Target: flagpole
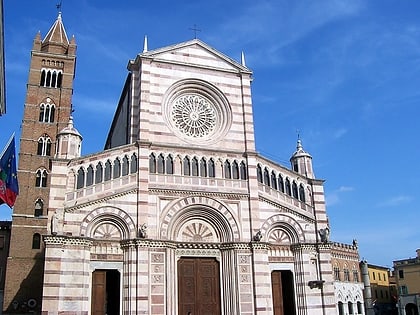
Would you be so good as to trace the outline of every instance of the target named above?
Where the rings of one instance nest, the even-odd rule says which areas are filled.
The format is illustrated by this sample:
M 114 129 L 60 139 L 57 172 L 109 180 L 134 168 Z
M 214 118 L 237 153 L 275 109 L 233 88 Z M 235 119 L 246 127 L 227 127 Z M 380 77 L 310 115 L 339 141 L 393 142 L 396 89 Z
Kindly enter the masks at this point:
M 0 159 L 2 158 L 5 152 L 13 139 L 15 135 L 15 132 L 13 132 L 13 133 L 8 141 L 4 147 L 3 150 L 0 155 Z

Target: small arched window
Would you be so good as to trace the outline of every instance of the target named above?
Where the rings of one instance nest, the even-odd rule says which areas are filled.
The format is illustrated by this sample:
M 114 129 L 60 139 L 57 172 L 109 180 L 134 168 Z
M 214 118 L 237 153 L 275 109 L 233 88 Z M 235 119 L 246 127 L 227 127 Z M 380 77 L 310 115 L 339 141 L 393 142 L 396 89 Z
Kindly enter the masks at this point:
M 110 160 L 107 160 L 105 164 L 105 170 L 104 179 L 105 181 L 109 181 L 111 179 L 112 169 L 111 163 Z
M 166 158 L 166 173 L 168 174 L 172 174 L 174 173 L 173 160 L 172 156 L 170 155 L 169 154 Z
M 292 186 L 292 194 L 294 198 L 298 199 L 298 188 L 296 182 L 293 181 Z
M 247 178 L 247 172 L 245 163 L 242 161 L 240 165 L 240 176 L 242 180 L 246 180 Z
M 239 179 L 239 167 L 237 161 L 234 161 L 232 164 L 232 178 L 235 179 Z
M 40 104 L 39 121 L 42 122 L 46 123 L 50 123 L 54 122 L 55 110 L 55 105 L 51 103 L 49 103 L 50 99 L 47 99 L 47 103 L 42 103 Z
M 205 159 L 203 158 L 201 158 L 200 163 L 200 176 L 203 177 L 207 177 L 207 163 Z
M 35 233 L 33 236 L 32 243 L 32 249 L 40 249 L 41 243 L 41 235 L 39 233 Z
M 95 184 L 101 183 L 103 180 L 103 167 L 101 163 L 98 163 L 96 167 L 95 174 Z
M 214 178 L 215 176 L 215 164 L 213 159 L 210 159 L 208 162 L 208 176 Z
M 156 173 L 156 158 L 154 154 L 152 154 L 154 153 L 150 154 L 149 159 L 149 173 L 153 173 L 152 174 Z
M 158 157 L 157 164 L 157 172 L 160 174 L 164 174 L 165 172 L 165 159 L 163 155 L 164 154 L 160 154 Z
M 286 177 L 285 184 L 285 189 L 286 195 L 287 193 L 290 197 L 292 195 L 291 192 L 291 187 L 290 180 L 287 178 Z
M 127 156 L 125 156 L 123 157 L 122 170 L 122 176 L 124 176 L 128 175 L 129 171 L 129 160 Z
M 270 186 L 270 181 L 269 172 L 267 168 L 265 168 L 264 171 L 264 184 Z
M 262 170 L 260 165 L 257 165 L 257 179 L 259 183 L 263 183 Z
M 93 185 L 94 173 L 93 167 L 91 164 L 87 169 L 86 182 L 86 186 L 90 186 Z
M 47 171 L 44 169 L 38 169 L 36 173 L 36 179 L 35 186 L 38 187 L 47 187 Z
M 130 169 L 130 173 L 133 174 L 137 172 L 137 157 L 134 153 L 131 157 Z
M 199 169 L 198 160 L 195 156 L 191 161 L 191 164 L 192 176 L 198 176 L 199 174 Z
M 36 200 L 34 210 L 34 216 L 37 217 L 42 216 L 43 214 L 43 203 L 42 198 L 41 200 L 40 198 Z
M 44 156 L 50 156 L 51 152 L 51 147 L 52 143 L 50 137 L 47 136 L 49 135 L 44 134 L 43 136 L 38 139 L 37 155 Z
M 78 172 L 77 173 L 76 189 L 79 189 L 84 187 L 85 179 L 85 173 L 83 169 L 84 168 L 79 168 Z
M 231 173 L 231 165 L 229 161 L 227 159 L 224 164 L 224 171 L 225 175 L 224 177 L 228 179 L 232 178 Z
M 285 191 L 284 183 L 283 178 L 280 174 L 279 176 L 278 179 L 278 190 L 284 193 Z
M 113 178 L 119 178 L 121 175 L 121 163 L 119 159 L 118 158 L 114 160 L 113 174 Z
M 271 173 L 271 186 L 272 188 L 277 190 L 277 178 L 275 173 L 274 172 L 273 170 Z
M 188 156 L 184 157 L 183 162 L 184 175 L 190 176 L 191 172 L 190 167 L 190 161 L 188 157 L 186 157 Z
M 300 183 L 299 188 L 299 200 L 303 202 L 307 201 L 306 200 L 305 195 L 305 189 L 302 183 L 301 185 Z

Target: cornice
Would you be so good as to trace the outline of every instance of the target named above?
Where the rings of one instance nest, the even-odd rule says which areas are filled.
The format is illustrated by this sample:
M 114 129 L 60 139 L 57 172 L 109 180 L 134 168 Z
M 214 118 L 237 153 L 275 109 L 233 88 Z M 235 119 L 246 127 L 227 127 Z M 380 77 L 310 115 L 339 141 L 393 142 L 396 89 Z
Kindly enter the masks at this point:
M 158 195 L 172 196 L 176 195 L 177 196 L 197 196 L 216 197 L 224 199 L 236 200 L 241 199 L 247 199 L 249 198 L 249 194 L 233 193 L 213 192 L 199 191 L 183 190 L 155 188 L 150 188 L 149 191 L 150 193 Z
M 291 208 L 285 206 L 279 203 L 260 195 L 259 196 L 259 200 L 267 203 L 277 208 L 282 210 L 282 211 L 290 213 L 302 219 L 311 222 L 309 223 L 313 223 L 315 222 L 315 218 L 308 215 L 304 215 L 303 213 L 296 211 Z
M 133 189 L 114 194 L 108 195 L 99 199 L 91 200 L 85 201 L 87 202 L 78 203 L 79 199 L 76 199 L 74 205 L 65 207 L 65 212 L 68 213 L 72 213 L 76 211 L 92 205 L 105 203 L 107 201 L 121 197 L 130 194 L 139 192 L 138 191 L 137 187 Z M 93 196 L 95 195 L 90 195 Z

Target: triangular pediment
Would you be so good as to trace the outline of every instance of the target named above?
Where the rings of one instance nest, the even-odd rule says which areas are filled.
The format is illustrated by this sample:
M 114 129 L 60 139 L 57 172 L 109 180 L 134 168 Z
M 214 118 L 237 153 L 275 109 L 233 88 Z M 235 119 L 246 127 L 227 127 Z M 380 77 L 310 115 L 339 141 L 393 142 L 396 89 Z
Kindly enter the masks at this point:
M 203 42 L 197 39 L 194 39 L 189 41 L 141 53 L 138 57 L 141 58 L 148 58 L 158 62 L 164 62 L 174 64 L 186 65 L 200 67 L 218 69 L 228 71 L 251 73 L 251 70 L 231 58 L 230 58 Z

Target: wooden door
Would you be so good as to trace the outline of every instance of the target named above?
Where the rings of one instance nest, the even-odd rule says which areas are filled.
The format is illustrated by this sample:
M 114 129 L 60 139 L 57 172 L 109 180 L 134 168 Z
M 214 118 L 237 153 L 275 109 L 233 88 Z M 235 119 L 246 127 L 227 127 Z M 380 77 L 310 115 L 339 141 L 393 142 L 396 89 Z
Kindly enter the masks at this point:
M 221 314 L 220 297 L 219 264 L 216 259 L 210 258 L 181 258 L 178 262 L 178 315 L 217 315 Z
M 293 273 L 287 269 L 283 271 L 273 271 L 271 275 L 272 285 L 272 289 L 273 309 L 274 315 L 296 315 L 295 296 L 294 292 L 294 288 Z
M 93 272 L 92 277 L 92 315 L 102 315 L 106 314 L 106 270 L 97 270 Z

